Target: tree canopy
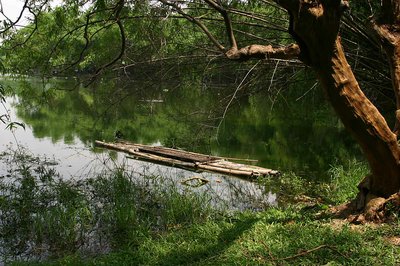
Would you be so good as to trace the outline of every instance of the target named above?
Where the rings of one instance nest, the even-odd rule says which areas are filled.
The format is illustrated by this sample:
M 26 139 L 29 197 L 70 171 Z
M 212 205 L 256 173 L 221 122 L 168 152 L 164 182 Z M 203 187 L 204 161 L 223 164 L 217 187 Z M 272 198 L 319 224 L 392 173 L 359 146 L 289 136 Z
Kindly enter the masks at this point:
M 4 71 L 48 75 L 54 74 L 65 75 L 77 72 L 90 73 L 104 70 L 108 65 L 114 68 L 118 65 L 129 71 L 135 68 L 138 63 L 172 58 L 177 61 L 181 57 L 217 57 L 230 46 L 230 41 L 223 26 L 224 20 L 208 3 L 201 1 L 84 1 L 65 1 L 60 5 L 51 5 L 52 1 L 26 1 L 24 7 L 26 9 L 23 16 L 29 16 L 31 21 L 26 27 L 18 27 L 19 20 L 4 20 L 2 31 L 4 40 L 2 47 L 2 60 Z M 226 3 L 230 18 L 235 43 L 253 49 L 248 51 L 241 50 L 242 56 L 247 52 L 247 56 L 265 58 L 263 51 L 256 51 L 257 46 L 247 46 L 257 43 L 283 47 L 293 42 L 288 30 L 290 20 L 286 11 L 270 1 L 233 1 Z M 354 13 L 359 20 L 369 15 L 370 10 L 360 3 Z M 346 29 L 364 31 L 362 24 L 356 30 L 347 25 Z M 211 37 L 211 42 L 207 37 Z

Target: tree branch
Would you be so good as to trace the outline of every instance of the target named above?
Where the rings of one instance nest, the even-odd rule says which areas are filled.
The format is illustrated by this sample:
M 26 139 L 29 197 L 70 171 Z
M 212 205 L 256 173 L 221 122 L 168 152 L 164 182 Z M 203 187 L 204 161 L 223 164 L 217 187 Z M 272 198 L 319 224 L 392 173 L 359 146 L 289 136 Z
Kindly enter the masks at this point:
M 235 38 L 231 20 L 229 16 L 229 12 L 238 12 L 235 10 L 226 9 L 221 5 L 213 0 L 204 0 L 210 7 L 220 13 L 224 20 L 226 31 L 230 44 L 230 48 L 228 49 L 221 45 L 204 24 L 199 19 L 192 16 L 183 11 L 176 3 L 173 3 L 166 0 L 159 0 L 160 2 L 173 8 L 177 12 L 189 21 L 199 26 L 212 42 L 228 59 L 233 60 L 242 61 L 252 59 L 282 59 L 286 60 L 297 59 L 300 53 L 300 49 L 297 44 L 293 44 L 283 47 L 274 47 L 271 45 L 266 45 L 254 44 L 239 48 Z M 253 18 L 255 17 L 250 14 L 244 12 L 239 14 Z M 295 0 L 281 0 L 290 3 Z
M 72 36 L 72 34 L 73 34 L 82 28 L 86 28 L 88 24 L 85 21 L 85 24 L 79 25 L 65 33 L 62 37 L 58 39 L 57 43 L 54 45 L 49 54 L 48 58 L 46 62 L 48 65 L 50 62 L 50 60 L 56 51 L 56 50 L 66 38 Z M 93 21 L 89 22 L 90 25 L 94 25 L 96 24 L 106 22 L 103 20 L 95 20 L 97 21 Z M 75 65 L 80 62 L 78 59 L 76 64 L 75 62 Z M 59 65 L 59 66 L 63 66 L 66 64 L 61 64 L 63 65 Z M 60 72 L 62 72 L 68 69 L 65 69 Z M 103 29 L 106 27 L 103 27 L 99 29 Z M 93 35 L 93 33 L 91 37 L 92 39 Z M 106 25 L 109 26 L 111 25 Z
M 126 47 L 126 36 L 124 27 L 121 21 L 121 13 L 123 8 L 125 4 L 125 0 L 119 0 L 115 7 L 115 20 L 118 26 L 120 33 L 121 41 L 121 45 L 120 52 L 113 60 L 109 62 L 97 69 L 95 73 L 87 85 L 87 86 L 91 84 L 97 77 L 99 75 L 106 69 L 114 64 L 123 57 Z
M 177 4 L 169 2 L 165 0 L 158 0 L 162 3 L 173 8 L 174 10 L 184 17 L 189 21 L 195 24 L 200 27 L 200 28 L 220 51 L 222 52 L 226 52 L 226 48 L 222 45 L 219 42 L 202 22 L 196 18 L 188 14 L 181 9 Z
M 266 59 L 283 59 L 287 60 L 292 59 L 297 59 L 300 53 L 300 47 L 296 44 L 291 44 L 287 46 L 283 47 L 279 47 L 275 48 L 270 45 L 260 45 L 254 44 L 256 45 L 251 45 L 238 49 L 232 49 L 225 53 L 228 59 L 241 61 L 251 59 L 249 58 Z
M 234 34 L 232 26 L 232 23 L 227 11 L 223 7 L 212 0 L 205 0 L 206 3 L 211 7 L 218 11 L 222 16 L 224 20 L 226 29 L 227 36 L 228 36 L 231 47 L 231 49 L 237 49 L 237 43 Z
M 30 7 L 26 7 L 28 10 L 34 17 L 33 22 L 34 20 L 34 27 L 27 37 L 22 41 L 20 42 L 18 42 L 11 47 L 5 47 L 2 49 L 7 50 L 13 50 L 17 48 L 19 46 L 25 45 L 32 37 L 37 30 L 38 28 L 38 18 L 37 18 L 40 13 L 40 11 L 39 10 L 38 14 L 34 13 L 32 9 Z M 12 38 L 8 39 L 11 40 L 12 40 Z
M 89 46 L 90 42 L 88 31 L 89 26 L 90 22 L 90 17 L 96 12 L 92 12 L 86 15 L 86 22 L 84 28 L 84 32 L 83 36 L 85 40 L 85 44 L 83 48 L 80 53 L 79 58 L 74 62 L 64 69 L 61 71 L 63 72 L 68 70 L 75 66 L 81 62 L 85 56 L 86 55 L 84 55 Z
M 126 46 L 126 36 L 124 28 L 122 22 L 119 20 L 117 20 L 117 24 L 120 31 L 121 43 L 120 53 L 110 62 L 105 65 L 96 71 L 96 75 L 98 75 L 103 69 L 107 68 L 115 63 L 120 59 L 122 58 L 125 52 Z
M 0 31 L 0 34 L 4 34 L 5 33 L 15 26 L 21 19 L 24 12 L 28 7 L 29 0 L 25 0 L 24 4 L 19 14 L 19 15 L 15 21 L 13 21 L 5 15 L 3 9 L 1 12 L 2 15 L 7 19 L 10 24 Z

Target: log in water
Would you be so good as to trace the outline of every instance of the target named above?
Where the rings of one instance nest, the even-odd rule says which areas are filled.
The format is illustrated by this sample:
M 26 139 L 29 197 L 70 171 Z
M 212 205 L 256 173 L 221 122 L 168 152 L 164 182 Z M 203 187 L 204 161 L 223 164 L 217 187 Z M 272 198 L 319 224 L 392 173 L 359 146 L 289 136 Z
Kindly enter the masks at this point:
M 96 146 L 123 152 L 128 154 L 135 159 L 146 160 L 154 163 L 165 164 L 170 166 L 182 168 L 194 171 L 207 171 L 243 177 L 252 178 L 263 176 L 280 176 L 280 171 L 269 169 L 257 166 L 236 163 L 222 157 L 208 155 L 180 150 L 170 148 L 137 144 L 121 140 L 116 142 L 111 143 L 100 141 L 95 141 Z

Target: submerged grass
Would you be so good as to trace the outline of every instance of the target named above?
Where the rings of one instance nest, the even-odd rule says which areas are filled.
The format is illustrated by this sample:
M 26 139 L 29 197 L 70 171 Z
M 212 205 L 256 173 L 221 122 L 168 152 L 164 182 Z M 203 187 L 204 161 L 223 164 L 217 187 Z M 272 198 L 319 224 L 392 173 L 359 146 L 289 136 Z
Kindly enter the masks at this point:
M 397 219 L 394 224 L 377 226 L 355 226 L 322 214 L 326 205 L 340 203 L 354 196 L 356 184 L 366 172 L 365 165 L 353 162 L 346 167 L 332 167 L 331 174 L 332 180 L 328 183 L 311 183 L 293 175 L 287 175 L 280 179 L 259 181 L 272 188 L 272 182 L 278 183 L 280 188 L 277 192 L 292 199 L 292 203 L 281 207 L 270 208 L 260 212 L 231 213 L 214 210 L 209 204 L 210 200 L 207 196 L 182 189 L 156 176 L 148 176 L 142 179 L 121 169 L 104 173 L 94 178 L 82 181 L 64 180 L 47 167 L 20 164 L 9 178 L 1 178 L 0 215 L 0 237 L 4 262 L 15 264 L 44 265 L 396 265 L 400 264 L 400 223 Z M 307 195 L 310 199 L 318 195 L 319 199 L 312 203 L 295 201 L 302 195 Z
M 146 239 L 150 238 L 162 232 L 167 232 L 173 228 L 177 228 L 205 221 L 219 214 L 211 208 L 209 198 L 205 195 L 198 194 L 178 187 L 173 183 L 158 176 L 147 176 L 143 178 L 122 169 L 107 171 L 93 178 L 78 181 L 72 180 L 64 180 L 51 168 L 41 165 L 33 166 L 40 160 L 32 160 L 32 156 L 22 156 L 19 152 L 17 159 L 18 165 L 12 168 L 8 177 L 0 178 L 0 248 L 2 262 L 17 260 L 45 260 L 57 258 L 71 254 L 83 254 L 87 256 L 106 253 L 116 249 L 124 248 L 135 249 Z M 8 157 L 16 154 L 7 154 Z

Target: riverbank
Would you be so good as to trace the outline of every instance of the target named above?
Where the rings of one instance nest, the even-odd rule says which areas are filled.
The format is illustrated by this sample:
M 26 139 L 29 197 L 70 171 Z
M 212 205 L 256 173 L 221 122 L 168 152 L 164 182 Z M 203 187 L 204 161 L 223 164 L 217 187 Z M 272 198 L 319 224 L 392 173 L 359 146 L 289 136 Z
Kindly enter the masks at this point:
M 137 178 L 123 169 L 116 169 L 82 181 L 63 180 L 49 166 L 36 161 L 38 167 L 28 167 L 22 161 L 29 160 L 32 164 L 32 157 L 19 159 L 20 164 L 10 176 L 1 178 L 0 222 L 3 263 L 18 265 L 238 265 L 395 265 L 400 263 L 400 222 L 397 216 L 391 224 L 377 225 L 354 225 L 337 219 L 324 212 L 332 205 L 336 205 L 353 197 L 358 180 L 367 170 L 363 163 L 351 162 L 346 166 L 330 167 L 331 182 L 310 182 L 289 173 L 278 179 L 258 180 L 280 197 L 280 204 L 257 212 L 251 211 L 237 212 L 212 206 L 210 197 L 205 193 L 195 193 L 190 189 L 182 189 L 160 177 L 148 176 L 139 182 Z
M 383 225 L 350 225 L 340 220 L 333 220 L 328 217 L 322 218 L 316 218 L 317 209 L 309 210 L 296 206 L 284 210 L 273 208 L 261 213 L 243 213 L 222 219 L 212 220 L 187 226 L 178 226 L 162 233 L 149 237 L 145 237 L 138 243 L 121 247 L 117 250 L 105 255 L 88 258 L 83 258 L 81 254 L 72 254 L 55 261 L 41 262 L 36 265 L 398 265 L 400 261 L 399 242 L 399 224 Z M 32 261 L 26 264 L 32 265 Z M 130 237 L 124 239 L 129 241 Z
M 101 257 L 86 260 L 82 260 L 78 255 L 71 255 L 53 264 L 60 265 L 204 265 L 398 265 L 400 261 L 399 248 L 399 225 L 350 225 L 337 220 L 315 218 L 315 211 L 306 211 L 295 207 L 287 209 L 271 209 L 261 213 L 249 213 L 237 215 L 228 219 L 217 221 L 210 221 L 185 228 L 174 229 L 169 233 L 146 239 L 136 248 L 125 248 Z

